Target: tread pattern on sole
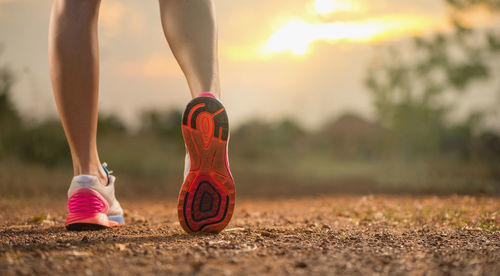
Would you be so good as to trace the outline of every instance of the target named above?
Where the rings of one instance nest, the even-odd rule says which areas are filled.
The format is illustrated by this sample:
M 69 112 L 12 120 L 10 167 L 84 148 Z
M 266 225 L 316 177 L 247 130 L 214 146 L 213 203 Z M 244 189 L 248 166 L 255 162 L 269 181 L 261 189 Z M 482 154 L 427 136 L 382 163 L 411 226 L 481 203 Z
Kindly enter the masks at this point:
M 234 182 L 228 166 L 227 157 L 227 143 L 229 139 L 229 131 L 227 114 L 222 104 L 216 99 L 209 97 L 199 97 L 192 100 L 187 106 L 182 118 L 182 132 L 190 160 L 190 167 L 180 191 L 178 202 L 178 215 L 180 223 L 184 230 L 188 232 L 220 232 L 229 222 L 233 213 L 235 201 L 235 189 Z

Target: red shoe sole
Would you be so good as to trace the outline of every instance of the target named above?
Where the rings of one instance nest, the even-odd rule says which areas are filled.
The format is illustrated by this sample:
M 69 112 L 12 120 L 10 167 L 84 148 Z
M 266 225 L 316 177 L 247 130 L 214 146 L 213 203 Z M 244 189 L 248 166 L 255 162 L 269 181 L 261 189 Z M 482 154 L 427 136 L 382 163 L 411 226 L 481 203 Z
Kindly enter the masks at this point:
M 199 97 L 192 100 L 187 106 L 183 116 L 182 131 L 185 143 L 190 159 L 190 167 L 181 188 L 178 200 L 178 218 L 183 229 L 187 232 L 221 232 L 229 222 L 233 214 L 235 202 L 235 188 L 234 181 L 229 169 L 227 154 L 227 145 L 229 137 L 228 121 L 226 111 L 219 101 L 210 97 Z

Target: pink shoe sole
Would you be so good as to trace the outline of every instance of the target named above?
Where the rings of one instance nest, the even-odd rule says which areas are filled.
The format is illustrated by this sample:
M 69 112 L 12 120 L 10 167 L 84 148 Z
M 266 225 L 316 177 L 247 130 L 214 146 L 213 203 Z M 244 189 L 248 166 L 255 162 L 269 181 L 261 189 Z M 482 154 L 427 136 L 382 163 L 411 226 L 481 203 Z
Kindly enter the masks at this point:
M 68 214 L 65 225 L 67 229 L 72 231 L 91 230 L 96 230 L 123 225 L 123 216 L 108 216 L 107 213 L 108 208 L 107 203 L 98 193 L 91 189 L 82 188 L 75 191 L 68 201 Z

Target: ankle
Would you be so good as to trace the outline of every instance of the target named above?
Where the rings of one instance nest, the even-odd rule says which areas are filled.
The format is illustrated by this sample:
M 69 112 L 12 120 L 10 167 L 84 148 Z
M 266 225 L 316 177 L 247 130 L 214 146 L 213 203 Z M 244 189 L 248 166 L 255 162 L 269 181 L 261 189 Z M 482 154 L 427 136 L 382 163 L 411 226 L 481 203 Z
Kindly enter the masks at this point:
M 207 91 L 202 91 L 194 93 L 193 94 L 194 98 L 202 96 L 215 97 L 213 98 L 219 99 L 220 97 L 220 92 L 217 90 L 205 90 Z
M 82 174 L 86 175 L 97 176 L 101 184 L 105 186 L 108 184 L 108 177 L 106 173 L 100 164 L 99 165 L 89 166 L 84 167 L 80 166 L 75 166 L 74 171 L 74 176 L 82 175 Z

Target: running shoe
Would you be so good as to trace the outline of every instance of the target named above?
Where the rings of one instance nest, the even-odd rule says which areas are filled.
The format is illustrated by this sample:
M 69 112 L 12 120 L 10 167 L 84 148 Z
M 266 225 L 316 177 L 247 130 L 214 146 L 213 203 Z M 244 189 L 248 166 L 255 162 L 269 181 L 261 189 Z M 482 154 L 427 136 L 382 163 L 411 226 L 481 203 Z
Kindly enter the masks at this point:
M 182 132 L 187 150 L 185 175 L 178 199 L 178 218 L 183 229 L 187 232 L 221 232 L 229 222 L 233 213 L 235 202 L 235 185 L 229 167 L 227 148 L 229 137 L 228 117 L 224 107 L 216 97 L 209 93 L 204 93 L 189 102 L 184 112 L 182 120 Z
M 108 178 L 108 182 L 106 186 L 102 185 L 98 177 L 90 175 L 78 175 L 73 178 L 68 193 L 68 215 L 66 221 L 66 228 L 73 231 L 88 230 L 97 230 L 122 225 L 124 224 L 123 211 L 119 203 L 115 197 L 115 185 L 116 177 L 110 174 L 106 167 L 106 162 L 103 166 Z

